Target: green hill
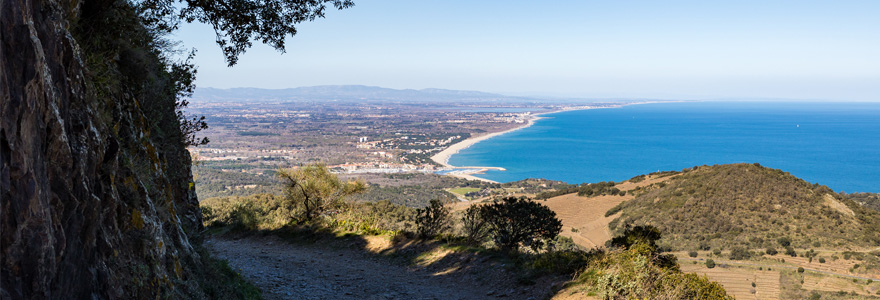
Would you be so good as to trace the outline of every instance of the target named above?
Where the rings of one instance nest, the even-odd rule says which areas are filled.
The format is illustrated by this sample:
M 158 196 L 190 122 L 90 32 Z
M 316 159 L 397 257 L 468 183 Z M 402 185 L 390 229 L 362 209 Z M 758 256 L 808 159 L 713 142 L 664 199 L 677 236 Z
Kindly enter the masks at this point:
M 757 164 L 735 164 L 729 165 L 704 166 L 687 169 L 665 181 L 635 191 L 636 198 L 622 203 L 608 212 L 621 214 L 609 226 L 613 231 L 620 232 L 628 225 L 652 224 L 665 233 L 660 246 L 676 250 L 690 250 L 729 249 L 734 246 L 753 248 L 780 247 L 779 239 L 790 239 L 793 248 L 830 248 L 877 247 L 880 243 L 880 214 L 834 192 L 826 186 L 812 184 L 780 170 L 763 167 Z

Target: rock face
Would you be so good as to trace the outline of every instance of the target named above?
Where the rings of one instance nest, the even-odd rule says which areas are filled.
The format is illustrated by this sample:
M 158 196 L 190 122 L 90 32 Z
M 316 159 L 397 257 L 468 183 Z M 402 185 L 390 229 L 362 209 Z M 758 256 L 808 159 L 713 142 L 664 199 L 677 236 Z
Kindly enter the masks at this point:
M 158 132 L 153 124 L 155 114 L 145 112 L 152 103 L 145 103 L 138 95 L 120 90 L 105 92 L 92 83 L 89 67 L 71 28 L 81 16 L 83 1 L 39 0 L 0 0 L 0 234 L 0 299 L 113 298 L 197 297 L 200 293 L 196 281 L 188 279 L 196 274 L 200 260 L 190 241 L 190 236 L 201 231 L 201 218 L 190 172 L 190 157 L 182 143 L 174 143 L 172 134 Z M 173 106 L 161 109 L 164 115 L 175 120 Z M 105 61 L 112 71 L 119 61 Z

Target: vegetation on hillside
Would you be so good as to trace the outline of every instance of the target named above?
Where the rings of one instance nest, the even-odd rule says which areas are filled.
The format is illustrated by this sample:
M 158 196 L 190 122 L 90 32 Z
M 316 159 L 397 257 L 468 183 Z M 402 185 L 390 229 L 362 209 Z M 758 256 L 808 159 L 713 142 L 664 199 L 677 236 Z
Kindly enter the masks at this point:
M 656 226 L 666 235 L 661 242 L 663 246 L 678 250 L 692 250 L 729 249 L 739 245 L 748 249 L 776 247 L 780 238 L 790 240 L 791 247 L 804 249 L 822 245 L 829 247 L 844 246 L 880 246 L 880 214 L 834 192 L 824 186 L 809 183 L 782 171 L 763 167 L 756 164 L 736 164 L 728 165 L 696 167 L 666 181 L 664 185 L 639 190 L 635 199 L 625 202 L 615 208 L 623 213 L 608 226 L 620 233 L 627 225 L 651 224 Z
M 851 199 L 856 202 L 865 207 L 873 209 L 880 212 L 880 194 L 876 193 L 853 193 L 849 194 L 841 192 L 841 196 L 847 198 Z
M 311 236 L 316 232 L 336 232 L 335 236 L 351 234 L 387 234 L 395 241 L 411 241 L 419 243 L 442 243 L 449 247 L 494 252 L 515 262 L 518 281 L 526 285 L 535 277 L 544 274 L 570 275 L 580 274 L 574 284 L 577 288 L 612 299 L 647 298 L 664 297 L 668 299 L 730 299 L 722 288 L 704 277 L 681 273 L 672 255 L 661 255 L 656 243 L 661 235 L 657 228 L 642 226 L 626 230 L 611 244 L 610 251 L 596 249 L 585 251 L 573 245 L 570 239 L 557 237 L 562 224 L 546 206 L 526 198 L 507 197 L 488 203 L 473 206 L 462 212 L 452 214 L 437 200 L 433 200 L 426 208 L 416 209 L 384 201 L 372 202 L 341 201 L 334 209 L 315 214 L 309 219 L 298 213 L 303 207 L 284 205 L 284 197 L 264 194 L 255 196 L 214 198 L 202 202 L 206 226 L 213 228 L 225 228 L 241 232 L 275 232 L 294 235 L 306 233 Z M 313 180 L 317 177 L 332 182 L 334 175 L 317 172 L 303 172 L 304 180 Z
M 610 241 L 611 250 L 597 256 L 578 277 L 579 281 L 586 284 L 586 288 L 595 292 L 603 299 L 732 299 L 720 284 L 713 282 L 702 276 L 680 272 L 674 256 L 660 254 L 656 241 L 662 237 L 660 231 L 650 226 L 638 226 L 626 229 Z

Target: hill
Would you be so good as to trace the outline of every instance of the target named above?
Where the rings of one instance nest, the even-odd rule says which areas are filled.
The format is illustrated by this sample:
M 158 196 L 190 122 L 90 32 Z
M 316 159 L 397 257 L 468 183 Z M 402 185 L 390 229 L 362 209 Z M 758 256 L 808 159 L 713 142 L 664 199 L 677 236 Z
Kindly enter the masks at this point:
M 619 232 L 628 225 L 651 224 L 658 227 L 665 235 L 660 245 L 677 250 L 694 250 L 727 249 L 734 246 L 749 248 L 779 247 L 779 239 L 790 239 L 794 248 L 834 247 L 838 248 L 861 247 L 877 247 L 880 243 L 880 214 L 836 193 L 824 186 L 807 182 L 780 170 L 763 167 L 757 164 L 734 164 L 729 165 L 703 166 L 685 170 L 677 176 L 672 176 L 667 180 L 634 190 L 636 197 L 613 208 L 611 212 L 620 211 L 620 216 L 609 224 L 610 229 Z

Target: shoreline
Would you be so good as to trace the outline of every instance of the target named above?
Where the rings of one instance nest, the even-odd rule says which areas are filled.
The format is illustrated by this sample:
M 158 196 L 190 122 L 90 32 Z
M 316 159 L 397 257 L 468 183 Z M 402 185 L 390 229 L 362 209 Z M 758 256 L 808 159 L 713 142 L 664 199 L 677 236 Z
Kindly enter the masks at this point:
M 652 100 L 648 102 L 628 103 L 610 107 L 582 107 L 570 108 L 532 114 L 527 123 L 521 126 L 502 131 L 471 137 L 450 146 L 429 158 L 445 168 L 458 169 L 465 169 L 447 173 L 446 175 L 457 177 L 469 180 L 477 180 L 492 183 L 498 183 L 500 182 L 474 176 L 477 174 L 482 174 L 489 170 L 496 170 L 505 171 L 506 169 L 498 167 L 483 167 L 461 166 L 454 166 L 448 163 L 451 156 L 473 145 L 488 139 L 522 129 L 530 127 L 535 124 L 538 120 L 545 119 L 542 115 L 571 111 L 584 110 L 607 108 L 617 108 L 629 105 L 639 104 L 654 103 Z
M 537 113 L 534 117 L 530 118 L 527 123 L 521 126 L 502 131 L 471 137 L 452 145 L 432 156 L 431 155 L 431 160 L 447 168 L 486 168 L 484 167 L 459 167 L 450 165 L 448 162 L 451 156 L 458 153 L 460 151 L 466 149 L 475 144 L 488 139 L 501 135 L 529 127 L 535 124 L 536 120 L 544 119 L 544 117 L 539 117 Z M 559 112 L 558 110 L 553 112 Z

